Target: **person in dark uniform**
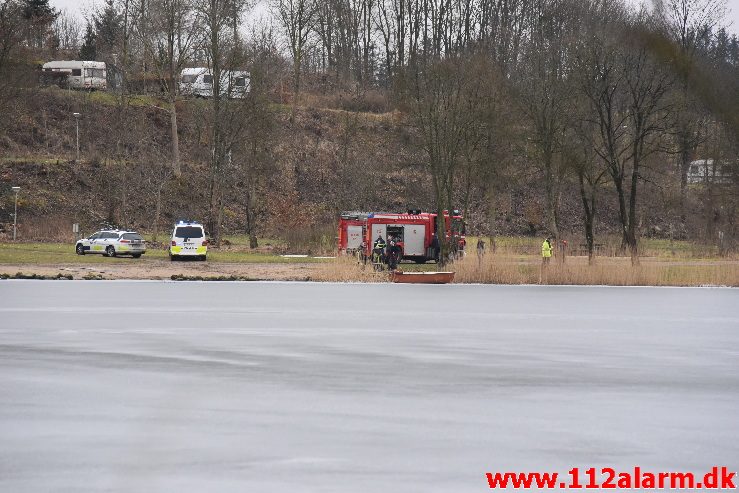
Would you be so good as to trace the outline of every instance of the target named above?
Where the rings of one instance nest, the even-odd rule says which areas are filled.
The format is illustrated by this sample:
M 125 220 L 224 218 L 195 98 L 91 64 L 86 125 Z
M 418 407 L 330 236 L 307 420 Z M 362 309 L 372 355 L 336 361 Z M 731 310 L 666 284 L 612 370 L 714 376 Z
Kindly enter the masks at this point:
M 440 243 L 438 238 L 438 234 L 434 233 L 430 244 L 430 248 L 432 249 L 434 257 L 434 259 L 437 263 L 439 262 L 440 252 Z
M 380 262 L 383 257 L 386 246 L 386 242 L 379 234 L 378 237 L 375 241 L 373 247 L 373 262 Z
M 393 236 L 388 236 L 387 256 L 388 266 L 390 270 L 394 270 L 397 268 L 398 262 L 400 255 L 400 247 L 398 244 L 398 240 Z

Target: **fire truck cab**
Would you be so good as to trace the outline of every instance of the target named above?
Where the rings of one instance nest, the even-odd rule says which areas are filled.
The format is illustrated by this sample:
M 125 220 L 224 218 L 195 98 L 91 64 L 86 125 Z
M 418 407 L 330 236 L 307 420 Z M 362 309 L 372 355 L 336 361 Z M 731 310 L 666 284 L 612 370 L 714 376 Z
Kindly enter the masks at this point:
M 363 212 L 342 212 L 339 220 L 338 239 L 338 247 L 340 252 L 351 254 L 363 251 L 364 247 L 363 242 L 364 242 L 367 220 L 369 213 Z

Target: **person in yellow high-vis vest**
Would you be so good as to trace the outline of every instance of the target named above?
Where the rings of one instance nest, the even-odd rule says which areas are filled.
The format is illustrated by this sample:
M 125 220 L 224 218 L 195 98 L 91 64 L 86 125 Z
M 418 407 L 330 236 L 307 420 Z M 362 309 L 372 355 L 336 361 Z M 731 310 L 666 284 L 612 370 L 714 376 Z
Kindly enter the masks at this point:
M 548 265 L 552 256 L 553 248 L 551 241 L 548 236 L 544 241 L 542 245 L 541 251 L 542 255 L 542 262 L 544 266 Z

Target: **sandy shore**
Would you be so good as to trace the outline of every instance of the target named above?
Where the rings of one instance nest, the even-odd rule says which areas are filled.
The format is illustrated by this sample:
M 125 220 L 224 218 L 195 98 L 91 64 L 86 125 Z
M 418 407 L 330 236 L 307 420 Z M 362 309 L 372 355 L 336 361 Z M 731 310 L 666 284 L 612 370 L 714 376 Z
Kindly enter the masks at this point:
M 195 280 L 200 279 L 297 281 L 382 282 L 388 279 L 370 269 L 361 269 L 351 258 L 336 262 L 205 262 L 187 261 L 173 262 L 159 258 L 138 259 L 116 258 L 102 262 L 18 263 L 0 263 L 0 274 L 13 277 L 20 273 L 24 276 L 67 277 L 84 279 L 171 280 L 173 276 L 179 280 Z M 665 285 L 691 286 L 710 285 L 739 286 L 739 261 L 732 259 L 670 259 L 642 258 L 638 269 L 633 271 L 629 258 L 599 258 L 595 267 L 589 269 L 586 257 L 569 257 L 565 265 L 553 262 L 545 284 Z M 541 283 L 538 259 L 533 256 L 527 257 L 498 255 L 479 263 L 477 258 L 471 256 L 450 267 L 458 274 L 454 282 L 463 283 L 519 284 Z M 400 269 L 414 270 L 416 266 L 412 264 L 401 264 Z M 434 270 L 435 264 L 429 264 L 429 269 Z
M 97 277 L 105 279 L 170 279 L 174 275 L 189 277 L 201 276 L 206 277 L 236 276 L 256 280 L 308 280 L 319 264 L 313 263 L 226 263 L 204 262 L 171 262 L 167 260 L 149 260 L 142 262 L 136 261 L 99 264 L 0 264 L 0 274 L 14 275 L 19 272 L 28 275 L 34 274 L 46 276 L 71 275 L 76 279 L 82 279 L 86 277 Z

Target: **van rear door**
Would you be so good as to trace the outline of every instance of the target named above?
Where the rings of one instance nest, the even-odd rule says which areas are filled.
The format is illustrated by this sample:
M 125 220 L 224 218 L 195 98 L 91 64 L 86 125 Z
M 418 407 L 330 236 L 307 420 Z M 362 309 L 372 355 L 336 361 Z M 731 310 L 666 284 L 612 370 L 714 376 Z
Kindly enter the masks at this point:
M 175 240 L 179 246 L 182 246 L 182 254 L 195 254 L 198 246 L 201 245 L 204 239 L 204 233 L 201 226 L 177 226 L 175 230 Z

